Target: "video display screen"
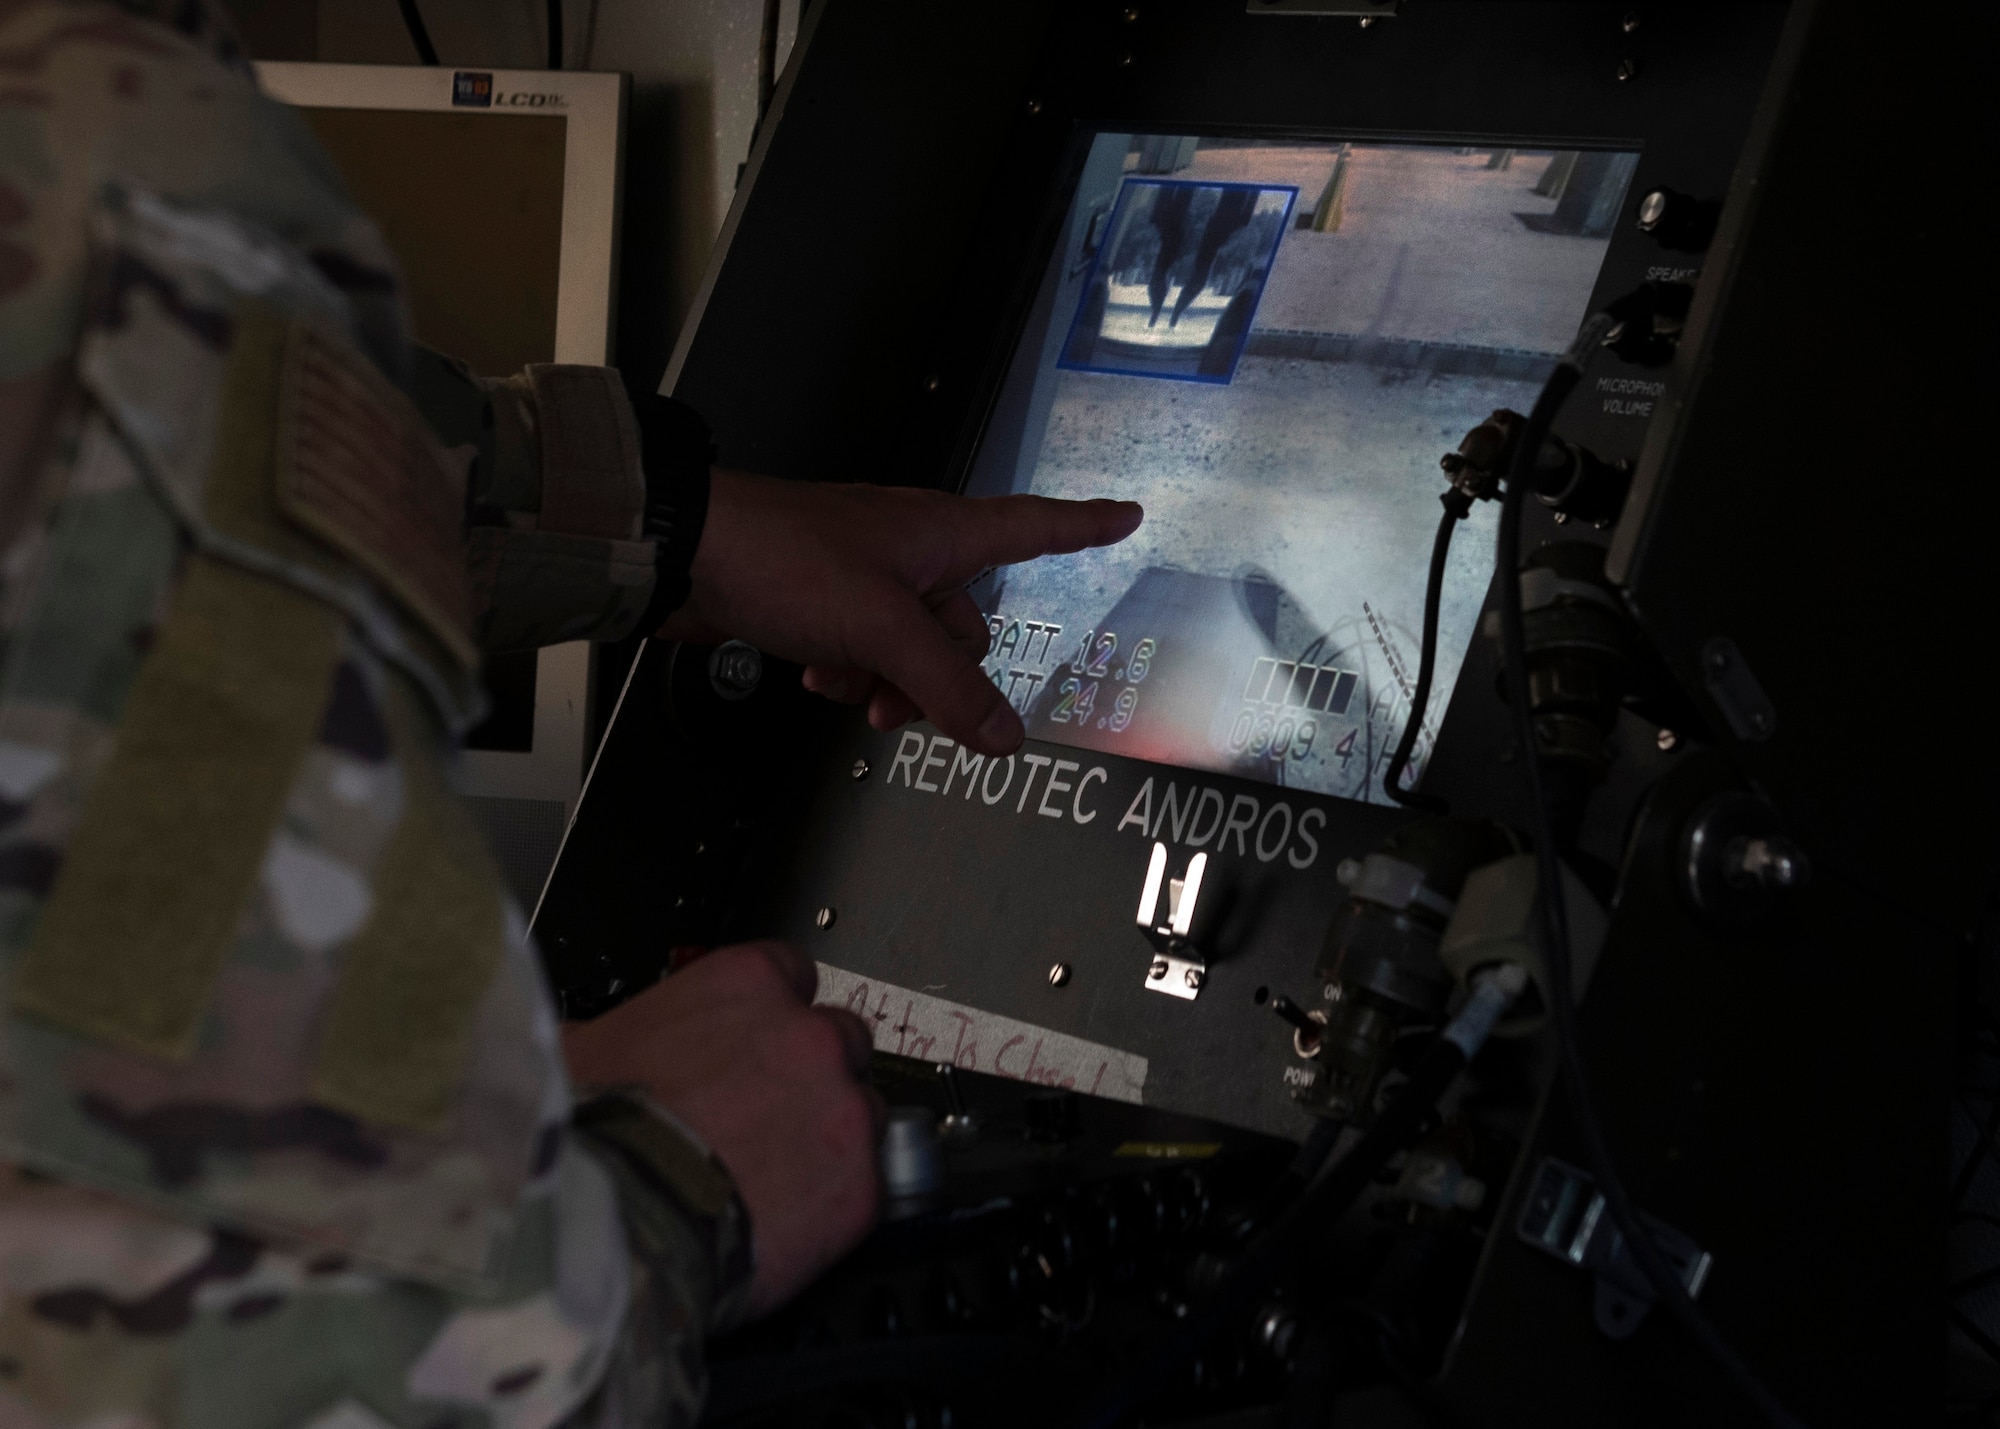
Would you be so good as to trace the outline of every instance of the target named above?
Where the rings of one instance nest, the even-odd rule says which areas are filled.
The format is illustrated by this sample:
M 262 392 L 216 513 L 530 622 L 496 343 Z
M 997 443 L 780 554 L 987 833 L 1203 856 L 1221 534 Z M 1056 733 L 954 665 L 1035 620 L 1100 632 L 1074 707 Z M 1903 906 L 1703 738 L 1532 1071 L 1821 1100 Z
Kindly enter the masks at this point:
M 1381 803 L 1380 776 L 1408 718 L 1418 665 L 1425 579 L 1445 483 L 1437 462 L 1497 407 L 1525 411 L 1582 321 L 1638 156 L 1630 153 L 1480 149 L 1428 144 L 1279 141 L 1104 133 L 1093 139 L 1067 221 L 973 465 L 966 492 L 1139 500 L 1147 521 L 1121 546 L 996 570 L 972 587 L 993 635 L 985 670 L 1022 714 L 1031 738 Z M 1435 685 L 1408 779 L 1421 773 L 1458 676 L 1491 576 L 1497 510 L 1483 504 L 1459 530 L 1444 581 Z

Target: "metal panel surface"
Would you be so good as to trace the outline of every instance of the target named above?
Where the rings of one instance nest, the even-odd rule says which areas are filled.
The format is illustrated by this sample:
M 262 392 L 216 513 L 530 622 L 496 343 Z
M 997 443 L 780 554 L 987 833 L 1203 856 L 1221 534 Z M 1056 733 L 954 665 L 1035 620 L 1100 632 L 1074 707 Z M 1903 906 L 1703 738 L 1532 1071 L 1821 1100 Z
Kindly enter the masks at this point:
M 1340 859 L 1364 856 L 1405 814 L 1035 741 L 974 779 L 954 771 L 952 742 L 919 725 L 889 737 L 856 732 L 843 739 L 817 794 L 775 929 L 826 961 L 899 988 L 934 992 L 958 1002 L 1147 1057 L 1146 1103 L 1288 1135 L 1303 1135 L 1311 1122 L 1288 1098 L 1302 1069 L 1285 1028 L 1263 1005 L 1273 993 L 1311 996 L 1309 969 L 1342 891 L 1332 875 Z M 1169 849 L 1169 873 L 1178 878 L 1195 852 L 1209 852 L 1197 929 L 1210 956 L 1206 986 L 1190 1001 L 1148 987 L 1154 950 L 1134 922 L 1153 841 L 1144 832 L 1149 817 Z M 1001 1065 L 981 1048 L 975 1069 L 1026 1075 L 1032 1048 L 1025 1045 Z M 896 993 L 882 991 L 854 1008 L 877 1022 L 899 1014 Z M 948 1038 L 904 1053 L 962 1062 L 964 1046 Z M 866 780 L 851 777 L 855 756 L 871 765 Z M 1048 976 L 1057 962 L 1071 969 L 1062 987 Z M 821 907 L 837 912 L 831 928 L 814 924 Z M 1179 819 L 1165 818 L 1170 789 Z

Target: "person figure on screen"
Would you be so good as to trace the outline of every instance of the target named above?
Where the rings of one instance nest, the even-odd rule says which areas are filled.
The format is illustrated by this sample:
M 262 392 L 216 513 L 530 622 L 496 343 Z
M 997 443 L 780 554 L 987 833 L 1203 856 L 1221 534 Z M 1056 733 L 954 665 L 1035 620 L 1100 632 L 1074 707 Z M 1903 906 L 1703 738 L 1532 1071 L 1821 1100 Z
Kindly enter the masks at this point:
M 1254 213 L 1258 195 L 1256 189 L 1230 188 L 1222 191 L 1204 229 L 1193 263 L 1176 300 L 1169 327 L 1176 327 L 1180 318 L 1206 287 L 1221 249 L 1237 233 L 1247 227 Z
M 1189 213 L 1195 189 L 1185 185 L 1166 185 L 1158 189 L 1149 218 L 1159 240 L 1148 283 L 1148 294 L 1151 301 L 1149 329 L 1157 324 L 1170 288 L 1172 270 L 1180 261 L 1185 251 Z
M 1226 307 L 1201 354 L 1197 369 L 1199 376 L 1226 380 L 1232 376 L 1238 354 L 1246 339 L 1265 275 L 1261 268 L 1252 271 Z

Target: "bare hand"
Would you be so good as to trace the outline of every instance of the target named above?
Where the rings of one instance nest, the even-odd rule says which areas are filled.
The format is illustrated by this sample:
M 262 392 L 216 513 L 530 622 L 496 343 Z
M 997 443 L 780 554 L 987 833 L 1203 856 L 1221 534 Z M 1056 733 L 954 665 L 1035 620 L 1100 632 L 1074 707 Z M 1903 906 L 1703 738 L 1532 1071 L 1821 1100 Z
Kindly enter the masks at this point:
M 973 750 L 1002 755 L 1018 747 L 1024 734 L 1020 719 L 980 668 L 988 644 L 987 622 L 963 587 L 983 569 L 1118 542 L 1137 528 L 1144 514 L 1135 502 L 1070 502 L 1030 496 L 968 499 L 923 490 L 785 481 L 719 469 L 714 472 L 708 519 L 693 566 L 691 598 L 660 633 L 678 639 L 741 638 L 771 653 L 805 664 L 807 688 L 844 703 L 868 703 L 871 724 L 885 731 L 921 714 Z
M 857 1241 L 873 1222 L 880 1196 L 877 1146 L 882 1115 L 880 1098 L 860 1082 L 871 1042 L 861 1020 L 842 1010 L 810 1007 L 817 974 L 808 958 L 781 943 L 730 946 L 700 957 L 652 988 L 591 1022 L 563 1026 L 564 1051 L 577 1087 L 639 1087 L 703 1138 L 733 1176 L 752 1222 L 756 1261 L 749 1310 L 760 1314 L 787 1299 Z

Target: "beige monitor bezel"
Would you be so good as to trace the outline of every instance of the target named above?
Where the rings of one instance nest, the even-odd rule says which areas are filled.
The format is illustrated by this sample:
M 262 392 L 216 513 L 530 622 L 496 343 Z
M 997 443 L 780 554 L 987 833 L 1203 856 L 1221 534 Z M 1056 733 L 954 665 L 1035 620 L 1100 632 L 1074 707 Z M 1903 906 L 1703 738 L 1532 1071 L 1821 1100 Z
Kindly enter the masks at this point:
M 626 83 L 623 74 L 410 66 L 259 62 L 255 67 L 260 85 L 269 96 L 294 106 L 461 113 L 504 122 L 515 116 L 561 114 L 566 120 L 554 360 L 563 363 L 605 365 L 612 353 Z M 529 752 L 465 751 L 455 783 L 470 796 L 562 801 L 565 827 L 575 812 L 584 772 L 592 661 L 589 642 L 574 642 L 542 649 L 537 667 L 532 747 Z M 453 104 L 454 78 L 460 72 L 491 75 L 494 101 L 490 107 Z

